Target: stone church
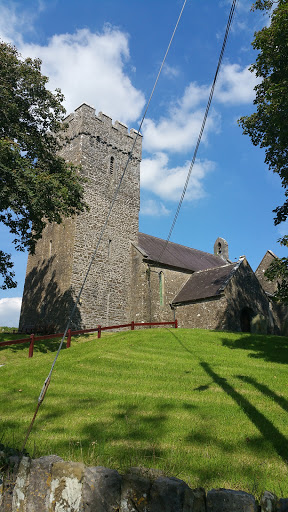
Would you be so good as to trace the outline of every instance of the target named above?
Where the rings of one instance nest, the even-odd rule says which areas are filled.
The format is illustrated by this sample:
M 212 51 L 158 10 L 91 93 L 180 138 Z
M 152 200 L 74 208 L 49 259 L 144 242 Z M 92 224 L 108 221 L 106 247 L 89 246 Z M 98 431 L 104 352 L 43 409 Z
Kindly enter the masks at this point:
M 227 242 L 220 237 L 215 241 L 213 254 L 170 242 L 139 232 L 138 225 L 140 202 L 140 169 L 142 141 L 133 128 L 129 133 L 125 125 L 117 121 L 113 125 L 111 118 L 101 112 L 96 116 L 93 107 L 83 104 L 65 119 L 68 124 L 67 138 L 61 154 L 68 161 L 81 166 L 81 172 L 86 179 L 85 198 L 89 206 L 89 212 L 67 219 L 60 225 L 48 224 L 33 256 L 29 254 L 19 328 L 23 331 L 29 329 L 41 331 L 63 331 L 66 325 L 108 214 L 112 199 L 135 139 L 136 143 L 123 181 L 71 324 L 71 328 L 92 328 L 100 324 L 104 326 L 134 322 L 170 321 L 177 318 L 180 327 L 216 329 L 220 330 L 282 333 L 282 312 L 271 300 L 274 288 L 264 277 L 264 272 L 274 255 L 268 250 L 255 274 L 243 256 L 237 263 L 230 263 Z

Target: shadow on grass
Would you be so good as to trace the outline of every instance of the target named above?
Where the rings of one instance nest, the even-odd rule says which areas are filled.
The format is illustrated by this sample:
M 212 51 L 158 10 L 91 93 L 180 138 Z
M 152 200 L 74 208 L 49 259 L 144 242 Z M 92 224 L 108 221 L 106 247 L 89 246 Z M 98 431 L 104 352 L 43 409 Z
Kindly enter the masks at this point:
M 236 377 L 240 380 L 249 384 L 257 389 L 263 394 L 270 398 L 280 406 L 284 411 L 288 412 L 288 401 L 283 397 L 279 395 L 273 391 L 267 386 L 256 381 L 256 379 L 247 376 L 237 375 Z
M 53 339 L 37 340 L 34 343 L 34 353 L 46 353 L 55 352 L 58 350 L 60 342 L 62 338 L 61 337 Z M 8 354 L 10 352 L 14 354 L 17 353 L 27 352 L 27 358 L 29 349 L 30 338 L 28 335 L 27 341 L 20 344 L 11 345 L 7 346 L 0 346 L 0 353 L 6 350 Z M 91 334 L 83 334 L 80 336 L 72 336 L 71 342 L 71 346 L 76 343 L 80 341 L 81 337 L 81 342 L 85 341 L 89 341 L 89 337 L 92 340 Z M 10 334 L 6 335 L 4 340 L 0 335 L 0 341 L 11 341 L 19 339 L 23 339 L 25 336 L 20 334 L 16 335 L 8 335 Z M 66 348 L 67 337 L 63 345 L 63 348 Z
M 35 341 L 34 346 L 34 353 L 38 352 L 43 353 L 54 352 L 58 350 L 60 342 L 60 338 L 55 338 L 57 339 L 52 339 Z M 30 339 L 28 338 L 26 342 L 19 344 L 12 345 L 6 346 L 0 346 L 0 353 L 6 350 L 13 353 L 18 353 L 27 352 L 27 358 L 28 355 Z M 21 339 L 19 334 L 19 337 L 16 339 Z M 73 337 L 72 340 L 73 343 Z
M 156 412 L 145 415 L 145 409 L 143 412 L 143 407 L 133 404 L 127 405 L 119 406 L 117 411 L 112 414 L 112 420 L 103 423 L 99 422 L 92 423 L 82 428 L 82 433 L 89 442 L 103 437 L 104 432 L 105 442 L 113 443 L 122 442 L 124 451 L 126 450 L 125 443 L 129 446 L 131 441 L 151 442 L 153 440 L 160 440 L 165 429 L 165 424 L 169 416 L 163 412 L 162 403 Z
M 198 431 L 194 431 L 186 436 L 186 441 L 194 445 L 200 445 L 203 447 L 208 446 L 213 447 L 211 446 L 216 446 L 220 448 L 224 453 L 233 453 L 237 448 L 235 443 L 227 442 L 220 440 L 209 432 L 209 427 L 205 430 L 203 430 L 203 426 L 201 426 Z
M 286 437 L 274 426 L 272 422 L 268 419 L 260 412 L 242 395 L 229 384 L 225 378 L 220 377 L 217 373 L 213 371 L 209 364 L 204 362 L 200 362 L 200 365 L 204 370 L 214 381 L 218 385 L 234 400 L 252 422 L 267 441 L 269 441 L 277 453 L 286 464 L 288 460 L 288 449 Z
M 217 385 L 221 387 L 226 394 L 231 397 L 244 412 L 252 423 L 253 423 L 262 435 L 264 439 L 272 445 L 285 464 L 288 464 L 288 449 L 286 437 L 274 426 L 272 422 L 253 405 L 241 394 L 228 383 L 226 378 L 223 378 L 214 371 L 209 364 L 197 358 L 200 365 L 206 373 Z M 288 360 L 288 356 L 285 352 L 288 342 L 287 338 L 280 338 L 272 336 L 250 336 L 237 340 L 241 346 L 235 347 L 241 349 L 247 339 L 251 350 L 251 345 L 257 350 L 261 348 L 262 354 L 254 357 L 262 357 L 265 353 L 265 359 L 270 361 L 274 354 L 275 349 L 280 347 L 281 354 L 279 358 L 282 363 L 284 358 Z M 258 383 L 255 379 L 248 377 L 238 376 L 238 378 L 249 383 L 258 389 L 264 394 L 274 400 L 287 412 L 288 403 L 284 398 L 279 396 L 263 384 Z M 173 336 L 186 351 L 194 355 L 192 351 L 188 348 L 185 345 L 174 332 L 170 331 Z M 204 385 L 194 390 L 203 391 L 207 389 L 209 385 Z M 234 349 L 236 343 L 226 340 L 227 345 L 231 344 Z M 261 443 L 257 442 L 254 446 L 257 450 L 257 446 L 261 448 Z M 271 340 L 275 341 L 274 345 L 271 349 Z M 192 435 L 191 441 L 194 439 Z
M 263 358 L 265 361 L 286 364 L 288 363 L 288 337 L 283 337 L 264 335 L 252 335 L 242 335 L 239 339 L 231 341 L 232 340 L 223 338 L 222 342 L 223 346 L 227 347 L 233 350 L 238 349 L 246 350 L 250 351 L 249 357 L 256 358 Z

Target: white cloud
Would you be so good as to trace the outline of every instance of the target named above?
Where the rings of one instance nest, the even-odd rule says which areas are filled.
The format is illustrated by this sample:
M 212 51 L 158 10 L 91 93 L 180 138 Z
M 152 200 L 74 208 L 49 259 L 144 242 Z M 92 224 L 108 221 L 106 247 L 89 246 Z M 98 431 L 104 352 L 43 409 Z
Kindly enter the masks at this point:
M 13 298 L 6 298 L 0 299 L 0 325 L 8 327 L 18 327 L 21 307 L 22 297 L 15 297 Z
M 182 106 L 178 106 L 170 110 L 168 117 L 162 117 L 158 122 L 150 119 L 146 120 L 143 126 L 143 147 L 150 152 L 166 151 L 175 153 L 186 152 L 194 147 L 198 137 L 203 118 L 204 113 L 202 109 L 192 112 L 185 110 Z M 202 138 L 202 142 L 207 142 L 207 137 L 210 131 L 218 131 L 219 116 L 211 110 L 211 116 L 207 119 L 205 131 Z
M 237 9 L 236 14 L 238 10 L 239 11 L 245 12 L 247 13 L 251 11 L 251 7 L 252 3 L 251 0 L 238 0 L 237 5 Z M 221 0 L 220 2 L 220 6 L 224 6 L 226 5 L 230 7 L 231 7 L 231 0 Z
M 247 103 L 251 103 L 255 97 L 254 87 L 259 82 L 254 73 L 249 72 L 248 66 L 243 68 L 238 64 L 225 64 L 222 68 L 215 89 L 215 100 L 220 103 L 228 104 L 229 106 Z
M 182 97 L 175 101 L 168 109 L 167 114 L 156 121 L 148 118 L 143 125 L 143 147 L 150 152 L 168 151 L 166 152 L 186 152 L 190 150 L 194 147 L 198 137 L 203 120 L 204 114 L 204 109 L 208 101 L 210 90 L 210 85 L 200 85 L 195 82 L 191 82 L 185 89 Z M 232 64 L 228 63 L 223 65 L 215 89 L 214 98 L 214 102 L 229 106 L 247 103 L 252 103 L 255 96 L 254 88 L 257 83 L 259 83 L 254 74 L 249 71 L 248 66 L 243 68 L 238 64 Z M 219 132 L 220 122 L 220 114 L 214 109 L 210 109 L 202 139 L 202 144 L 207 142 L 211 132 Z
M 25 56 L 38 57 L 43 61 L 42 70 L 49 78 L 49 88 L 54 90 L 56 87 L 60 87 L 66 98 L 65 104 L 68 114 L 84 102 L 96 106 L 96 109 L 109 113 L 110 116 L 123 122 L 136 121 L 139 117 L 145 103 L 144 95 L 132 85 L 131 81 L 125 71 L 125 63 L 129 61 L 129 53 L 128 36 L 116 28 L 106 25 L 101 33 L 93 33 L 86 29 L 79 30 L 72 34 L 66 34 L 54 35 L 46 46 L 30 44 L 22 44 L 20 51 Z
M 141 205 L 140 214 L 143 215 L 160 217 L 161 216 L 166 216 L 170 214 L 170 210 L 167 209 L 163 203 L 152 199 L 147 200 L 141 201 Z
M 35 33 L 35 26 L 34 24 L 39 13 L 45 9 L 44 3 L 39 0 L 36 6 L 32 9 L 20 7 L 18 3 L 12 2 L 8 0 L 5 6 L 3 2 L 0 6 L 0 38 L 6 41 L 15 44 L 18 48 L 23 42 L 23 34 L 31 33 Z
M 165 63 L 165 64 L 163 67 L 163 74 L 168 77 L 170 78 L 174 78 L 178 76 L 179 76 L 179 69 L 176 67 L 169 66 L 169 65 Z
M 107 24 L 101 32 L 94 33 L 87 29 L 78 30 L 72 34 L 67 33 L 54 35 L 46 45 L 24 43 L 23 36 L 28 32 L 34 32 L 37 15 L 45 8 L 44 2 L 39 0 L 33 12 L 29 8 L 20 9 L 18 4 L 8 1 L 8 6 L 0 5 L 0 38 L 16 45 L 23 57 L 41 58 L 42 62 L 42 73 L 49 77 L 48 87 L 50 90 L 61 89 L 65 97 L 64 105 L 68 113 L 72 112 L 81 104 L 85 102 L 94 106 L 99 110 L 106 112 L 114 119 L 127 123 L 138 120 L 145 104 L 145 99 L 142 92 L 134 87 L 127 72 L 126 67 L 130 60 L 128 35 L 118 29 Z M 135 68 L 132 64 L 129 69 L 135 72 Z
M 169 168 L 169 160 L 166 154 L 160 152 L 155 154 L 153 158 L 146 158 L 142 160 L 141 167 L 141 187 L 152 192 L 164 200 L 179 201 L 181 194 L 189 170 L 190 162 L 186 162 L 184 166 L 178 166 L 173 168 Z M 215 164 L 207 160 L 202 161 L 196 161 L 191 176 L 188 188 L 186 194 L 186 199 L 191 200 L 196 200 L 206 196 L 203 184 L 206 174 L 215 168 Z

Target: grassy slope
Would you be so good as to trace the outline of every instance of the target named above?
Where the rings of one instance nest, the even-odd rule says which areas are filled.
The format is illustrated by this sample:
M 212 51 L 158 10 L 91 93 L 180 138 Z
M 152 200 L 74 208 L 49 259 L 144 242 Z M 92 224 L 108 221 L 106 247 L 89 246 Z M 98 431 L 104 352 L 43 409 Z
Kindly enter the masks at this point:
M 139 465 L 161 468 L 168 474 L 182 478 L 192 486 L 239 488 L 258 494 L 265 489 L 272 491 L 281 496 L 288 496 L 287 462 L 288 458 L 287 435 L 287 413 L 288 409 L 287 382 L 288 342 L 286 338 L 195 330 L 183 330 L 157 329 L 119 333 L 84 343 L 72 343 L 72 348 L 60 354 L 47 395 L 36 420 L 27 448 L 31 455 L 38 456 L 49 453 L 56 453 L 66 459 L 81 460 L 90 465 L 104 465 L 122 470 L 126 466 Z M 0 360 L 6 364 L 0 368 L 1 389 L 0 414 L 2 421 L 3 443 L 20 447 L 36 407 L 38 396 L 56 352 L 44 353 L 44 344 L 29 361 L 28 346 L 24 349 L 1 349 Z

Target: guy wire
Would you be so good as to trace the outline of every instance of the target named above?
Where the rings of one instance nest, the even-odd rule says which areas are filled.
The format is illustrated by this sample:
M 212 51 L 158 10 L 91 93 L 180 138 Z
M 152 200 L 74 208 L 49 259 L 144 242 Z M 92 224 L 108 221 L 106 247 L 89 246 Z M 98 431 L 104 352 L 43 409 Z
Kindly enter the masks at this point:
M 228 19 L 226 29 L 217 67 L 212 85 L 210 91 L 209 97 L 201 127 L 192 159 L 190 165 L 189 169 L 183 189 L 176 211 L 168 236 L 162 249 L 158 257 L 158 263 L 166 249 L 170 239 L 176 223 L 187 189 L 192 171 L 197 155 L 199 147 L 205 127 L 213 96 L 216 83 L 218 77 L 221 64 L 225 49 L 228 36 L 235 12 L 236 6 L 238 0 L 233 0 Z
M 39 409 L 43 401 L 51 380 L 51 376 L 67 333 L 80 299 L 94 260 L 108 223 L 112 210 L 117 198 L 119 191 L 130 161 L 145 118 L 151 101 L 157 84 L 173 40 L 185 6 L 188 0 L 184 0 L 184 2 L 171 37 L 152 90 L 143 115 L 136 135 L 124 169 L 110 205 L 108 213 L 100 234 L 96 247 L 92 256 L 82 284 L 74 305 L 72 309 L 61 341 L 47 378 L 44 383 L 38 399 L 38 403 L 34 415 L 27 432 L 21 451 L 23 452 L 27 442 L 35 420 Z

